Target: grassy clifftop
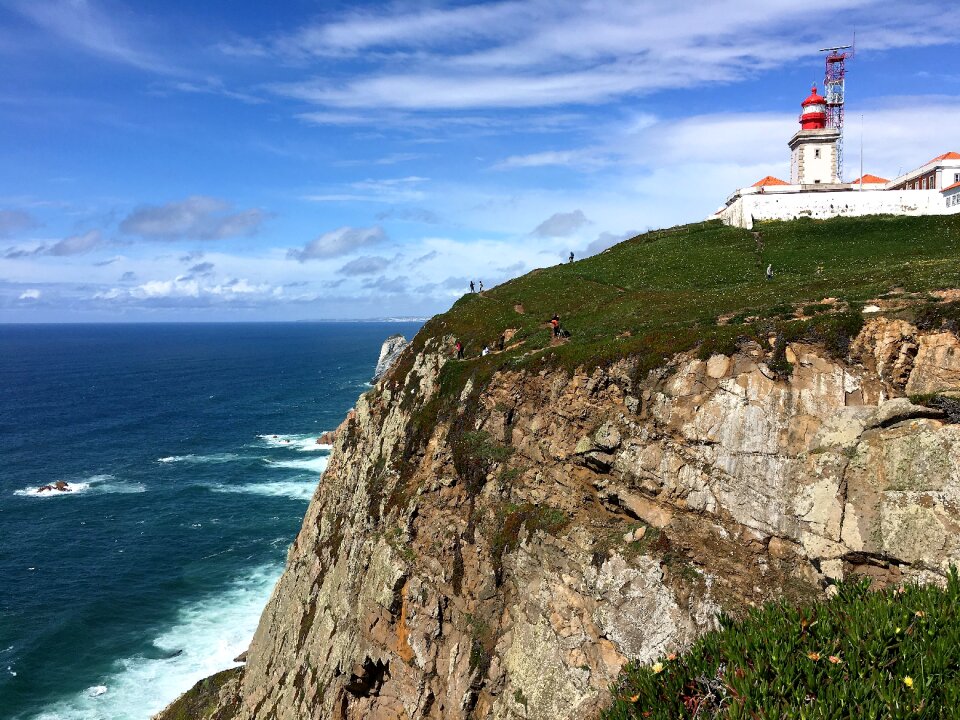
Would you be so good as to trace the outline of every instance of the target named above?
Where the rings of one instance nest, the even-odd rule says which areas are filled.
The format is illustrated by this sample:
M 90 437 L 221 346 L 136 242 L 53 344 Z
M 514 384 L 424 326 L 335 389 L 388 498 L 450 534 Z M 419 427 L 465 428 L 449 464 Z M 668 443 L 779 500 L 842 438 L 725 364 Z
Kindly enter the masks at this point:
M 470 375 L 505 365 L 558 364 L 568 367 L 599 364 L 627 355 L 640 355 L 643 366 L 654 367 L 674 353 L 700 346 L 703 353 L 731 348 L 742 337 L 766 336 L 776 327 L 795 339 L 820 320 L 846 315 L 845 325 L 861 315 L 864 302 L 880 297 L 910 301 L 914 307 L 941 300 L 928 294 L 939 289 L 960 287 L 960 217 L 876 217 L 764 223 L 751 232 L 712 221 L 642 234 L 585 260 L 534 271 L 483 293 L 465 295 L 447 312 L 428 321 L 419 339 L 450 334 L 465 343 L 466 360 L 450 366 L 471 365 Z M 552 340 L 548 322 L 555 311 L 572 336 L 561 344 Z M 477 358 L 484 344 L 494 348 L 502 332 L 515 330 L 505 352 Z M 764 278 L 768 264 L 773 268 L 774 280 Z M 469 369 L 451 367 L 450 372 L 462 375 Z

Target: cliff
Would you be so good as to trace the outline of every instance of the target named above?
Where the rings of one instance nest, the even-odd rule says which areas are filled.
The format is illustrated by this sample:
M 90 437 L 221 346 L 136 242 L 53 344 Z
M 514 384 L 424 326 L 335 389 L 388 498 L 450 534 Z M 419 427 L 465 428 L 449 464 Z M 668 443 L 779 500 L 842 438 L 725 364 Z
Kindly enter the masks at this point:
M 373 379 L 374 383 L 383 377 L 409 343 L 403 335 L 397 334 L 388 337 L 382 345 L 376 365 Z
M 953 423 L 960 368 L 955 299 L 957 221 L 897 219 L 770 225 L 758 235 L 711 224 L 635 238 L 598 258 L 529 275 L 481 296 L 464 297 L 450 312 L 431 321 L 336 433 L 334 451 L 249 650 L 246 666 L 220 687 L 216 718 L 575 718 L 595 716 L 627 659 L 649 660 L 714 626 L 719 611 L 735 614 L 774 597 L 797 601 L 818 597 L 843 577 L 869 575 L 877 584 L 938 581 L 960 555 L 960 429 Z M 507 349 L 484 358 L 450 359 L 455 337 L 474 349 L 502 335 Z M 569 341 L 552 340 L 543 322 L 556 310 L 573 335 Z M 774 284 L 761 279 L 769 261 L 779 273 Z M 890 239 L 890 231 L 907 228 L 915 237 Z M 728 262 L 702 265 L 706 253 Z

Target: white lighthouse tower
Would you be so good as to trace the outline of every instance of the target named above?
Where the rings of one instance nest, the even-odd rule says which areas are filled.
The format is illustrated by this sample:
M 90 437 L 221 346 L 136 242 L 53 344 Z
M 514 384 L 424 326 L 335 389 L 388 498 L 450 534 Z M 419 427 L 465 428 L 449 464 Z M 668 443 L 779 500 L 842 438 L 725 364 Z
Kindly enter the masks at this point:
M 825 98 L 819 95 L 815 84 L 808 98 L 803 101 L 800 119 L 801 129 L 788 141 L 791 152 L 791 185 L 835 184 L 839 182 L 838 173 L 838 142 L 840 138 L 840 130 L 834 127 L 827 127 L 827 110 Z

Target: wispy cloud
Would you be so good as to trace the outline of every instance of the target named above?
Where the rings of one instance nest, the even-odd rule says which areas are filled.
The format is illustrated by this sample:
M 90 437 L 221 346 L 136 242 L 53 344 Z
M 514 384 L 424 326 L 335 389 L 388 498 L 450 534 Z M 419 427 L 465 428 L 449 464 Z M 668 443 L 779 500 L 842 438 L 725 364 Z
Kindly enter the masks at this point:
M 94 0 L 13 0 L 10 7 L 62 41 L 103 58 L 152 72 L 164 74 L 176 74 L 181 72 L 171 64 L 160 58 L 148 49 L 140 31 L 134 27 L 131 14 L 122 8 L 103 6 Z
M 18 247 L 8 249 L 4 254 L 5 259 L 18 259 L 39 256 L 54 256 L 63 257 L 84 254 L 92 251 L 102 246 L 104 241 L 101 231 L 97 230 L 91 230 L 85 233 L 66 237 L 54 243 L 42 243 L 29 248 Z
M 154 94 L 166 95 L 170 90 L 189 94 L 199 94 L 219 96 L 251 105 L 258 105 L 266 103 L 266 99 L 250 93 L 234 90 L 226 86 L 220 78 L 207 78 L 201 81 L 179 81 L 171 82 L 165 85 L 159 85 L 153 90 Z
M 408 176 L 403 178 L 370 179 L 349 183 L 344 190 L 325 193 L 317 193 L 304 195 L 302 199 L 313 202 L 355 202 L 398 203 L 415 202 L 423 199 L 427 194 L 419 187 L 429 179 L 417 176 Z
M 373 115 L 357 112 L 364 109 L 413 111 L 547 107 L 573 103 L 592 104 L 669 89 L 688 88 L 711 83 L 732 83 L 806 55 L 810 47 L 846 39 L 833 37 L 824 28 L 837 26 L 824 21 L 809 27 L 809 17 L 836 18 L 860 29 L 863 50 L 940 44 L 954 40 L 940 29 L 960 23 L 960 8 L 927 2 L 894 7 L 876 0 L 852 0 L 839 6 L 831 0 L 785 0 L 773 4 L 759 0 L 692 0 L 681 5 L 648 0 L 626 3 L 616 0 L 531 0 L 480 5 L 422 8 L 391 5 L 380 11 L 351 12 L 324 23 L 314 23 L 255 46 L 259 55 L 302 59 L 362 56 L 371 69 L 345 78 L 327 75 L 273 84 L 273 92 L 326 108 L 312 114 L 316 122 L 368 121 Z

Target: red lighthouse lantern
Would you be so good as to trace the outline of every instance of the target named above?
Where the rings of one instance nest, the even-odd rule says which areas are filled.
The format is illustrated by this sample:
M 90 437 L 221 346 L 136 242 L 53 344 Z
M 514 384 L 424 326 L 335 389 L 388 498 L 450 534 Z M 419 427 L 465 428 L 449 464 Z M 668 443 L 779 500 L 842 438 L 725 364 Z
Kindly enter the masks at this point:
M 816 84 L 814 84 L 811 90 L 810 96 L 805 99 L 802 104 L 802 113 L 799 120 L 801 125 L 802 130 L 824 129 L 826 126 L 826 102 L 824 98 L 818 94 Z

